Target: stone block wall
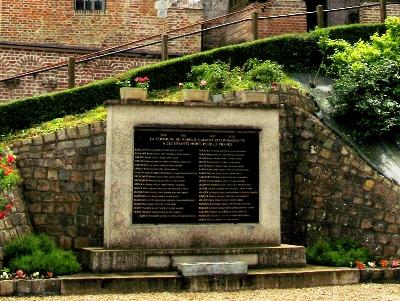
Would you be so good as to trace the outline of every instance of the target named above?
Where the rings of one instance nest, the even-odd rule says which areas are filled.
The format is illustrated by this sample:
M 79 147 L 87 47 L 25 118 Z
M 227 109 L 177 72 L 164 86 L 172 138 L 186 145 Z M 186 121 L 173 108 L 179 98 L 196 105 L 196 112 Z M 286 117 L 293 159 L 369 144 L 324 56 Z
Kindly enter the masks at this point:
M 375 171 L 355 152 L 314 116 L 299 108 L 293 109 L 294 123 L 293 140 L 296 153 L 295 162 L 294 185 L 292 203 L 292 236 L 291 241 L 295 243 L 309 244 L 321 237 L 332 239 L 349 238 L 359 240 L 377 255 L 388 257 L 400 257 L 400 186 L 380 175 Z
M 79 127 L 60 130 L 56 132 L 34 138 L 15 144 L 14 151 L 17 156 L 18 166 L 24 180 L 24 195 L 27 202 L 35 230 L 46 234 L 56 239 L 63 248 L 77 248 L 85 246 L 102 246 L 103 228 L 103 211 L 105 159 L 105 125 L 102 121 L 89 126 L 85 125 Z
M 280 126 L 282 241 L 286 243 L 309 244 L 321 237 L 328 239 L 351 238 L 360 240 L 377 254 L 388 257 L 400 255 L 399 243 L 400 239 L 400 186 L 379 175 L 338 137 L 314 116 L 316 109 L 312 99 L 303 93 L 283 87 L 276 93 L 270 96 L 271 101 L 282 103 Z M 56 238 L 62 246 L 76 248 L 87 246 L 102 246 L 103 223 L 105 140 L 105 122 L 100 123 L 62 130 L 15 144 L 14 149 L 18 156 L 17 162 L 24 179 L 24 194 L 29 207 L 35 229 Z
M 18 188 L 13 191 L 13 206 L 12 213 L 6 217 L 0 220 L 0 270 L 3 266 L 3 262 L 4 256 L 3 247 L 11 240 L 21 236 L 28 233 L 32 233 L 32 228 L 30 220 L 29 212 L 24 200 L 21 189 Z
M 23 47 L 4 45 L 0 47 L 0 78 L 17 74 L 65 61 L 71 56 L 78 55 L 74 50 L 63 48 L 48 50 L 38 47 Z M 76 65 L 76 85 L 83 85 L 93 81 L 103 79 L 122 72 L 141 66 L 160 61 L 160 55 L 127 55 L 113 56 L 96 60 L 83 64 Z M 65 67 L 59 69 L 41 73 L 34 77 L 30 76 L 22 78 L 16 82 L 4 83 L 0 83 L 0 102 L 56 91 L 64 90 L 68 87 L 67 68 Z M 81 51 L 81 54 L 85 52 Z
M 377 6 L 362 8 L 360 10 L 360 23 L 379 23 L 380 21 L 380 7 L 378 4 Z M 391 4 L 387 4 L 387 16 L 400 16 L 400 3 L 393 3 Z M 369 2 L 364 2 L 361 4 L 371 4 L 370 0 Z M 379 1 L 375 3 L 379 4 Z

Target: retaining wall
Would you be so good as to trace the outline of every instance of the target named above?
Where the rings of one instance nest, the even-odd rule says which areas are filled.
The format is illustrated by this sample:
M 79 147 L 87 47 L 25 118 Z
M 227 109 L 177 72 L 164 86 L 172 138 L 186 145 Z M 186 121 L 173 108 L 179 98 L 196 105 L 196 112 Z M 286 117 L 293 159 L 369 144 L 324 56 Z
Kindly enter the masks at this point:
M 349 238 L 361 240 L 376 254 L 392 257 L 399 255 L 400 197 L 400 187 L 377 173 L 328 128 L 314 116 L 315 106 L 309 97 L 292 89 L 283 89 L 269 98 L 282 103 L 280 128 L 281 140 L 281 187 L 282 239 L 283 243 L 309 244 L 321 237 L 328 239 Z M 103 216 L 105 141 L 105 122 L 61 130 L 55 133 L 39 136 L 15 145 L 14 149 L 17 155 L 18 166 L 21 170 L 24 180 L 25 197 L 28 202 L 35 229 L 57 238 L 63 247 L 101 246 L 103 234 Z

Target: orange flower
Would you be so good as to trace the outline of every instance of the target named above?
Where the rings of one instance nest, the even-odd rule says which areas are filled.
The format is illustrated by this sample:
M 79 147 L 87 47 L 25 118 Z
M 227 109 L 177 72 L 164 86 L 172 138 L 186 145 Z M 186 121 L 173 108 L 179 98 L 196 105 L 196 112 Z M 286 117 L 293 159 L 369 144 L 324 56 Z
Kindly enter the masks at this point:
M 365 269 L 365 264 L 363 262 L 357 261 L 355 263 L 357 268 L 361 270 Z
M 4 170 L 4 175 L 6 176 L 10 175 L 13 171 L 13 169 L 9 167 L 5 167 Z
M 388 266 L 388 261 L 385 259 L 381 259 L 379 262 L 380 266 L 383 268 L 387 268 Z

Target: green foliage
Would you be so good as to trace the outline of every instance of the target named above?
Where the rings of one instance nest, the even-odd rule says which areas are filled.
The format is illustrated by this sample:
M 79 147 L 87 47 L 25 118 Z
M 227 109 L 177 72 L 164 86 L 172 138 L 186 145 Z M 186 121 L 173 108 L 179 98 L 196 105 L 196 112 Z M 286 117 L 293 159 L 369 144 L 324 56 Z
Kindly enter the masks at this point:
M 248 60 L 243 67 L 246 73 L 246 77 L 255 82 L 267 83 L 278 82 L 282 80 L 286 76 L 281 66 L 269 60 L 261 61 L 257 58 L 253 58 Z
M 200 86 L 203 81 L 206 87 L 210 92 L 212 94 L 221 94 L 226 91 L 231 89 L 233 82 L 231 75 L 230 68 L 229 64 L 218 61 L 211 64 L 204 63 L 196 66 L 192 66 L 191 71 L 188 75 L 188 79 L 193 83 L 198 83 Z
M 360 244 L 350 240 L 340 240 L 333 243 L 329 243 L 323 240 L 320 240 L 313 245 L 307 248 L 306 253 L 308 263 L 320 265 L 331 266 L 343 267 L 352 265 L 356 261 L 366 262 L 371 261 L 374 259 L 369 250 L 360 246 Z
M 10 241 L 4 248 L 5 256 L 7 262 L 12 258 L 20 257 L 26 255 L 30 255 L 34 253 L 39 250 L 48 253 L 56 249 L 56 245 L 53 240 L 46 236 L 42 234 L 37 235 L 33 234 L 28 234 Z
M 42 273 L 48 272 L 52 272 L 57 275 L 69 274 L 77 272 L 80 270 L 80 266 L 75 257 L 71 252 L 58 249 L 52 239 L 42 234 L 38 235 L 33 234 L 29 234 L 10 241 L 4 248 L 6 265 L 13 271 L 21 269 L 26 273 L 30 274 L 38 271 Z
M 388 18 L 385 24 L 387 28 L 386 33 L 382 35 L 374 34 L 369 42 L 359 41 L 353 45 L 342 40 L 331 40 L 327 38 L 321 39 L 322 48 L 327 49 L 332 46 L 336 51 L 329 57 L 331 64 L 328 70 L 331 74 L 339 77 L 333 86 L 333 96 L 330 101 L 334 109 L 334 116 L 351 129 L 354 137 L 362 141 L 385 135 L 389 135 L 400 129 L 400 18 Z
M 49 271 L 54 273 L 54 275 L 63 275 L 75 273 L 80 271 L 80 266 L 75 257 L 71 251 L 66 251 L 57 249 L 50 252 L 51 253 L 46 253 L 40 250 L 36 251 L 32 254 L 19 257 L 16 257 L 10 261 L 9 265 L 11 270 L 15 271 L 17 270 L 21 270 L 28 274 L 31 274 L 35 272 L 40 272 L 42 275 Z
M 220 48 L 134 69 L 114 78 L 95 82 L 88 85 L 61 92 L 32 97 L 0 105 L 0 135 L 7 135 L 12 132 L 28 128 L 39 123 L 72 114 L 79 114 L 98 106 L 108 99 L 116 99 L 119 95 L 119 86 L 115 83 L 119 80 L 131 79 L 140 76 L 147 76 L 151 79 L 150 88 L 159 90 L 174 86 L 181 82 L 186 82 L 186 74 L 190 72 L 191 66 L 214 62 L 219 60 L 228 64 L 232 67 L 241 66 L 250 58 L 257 58 L 261 60 L 271 60 L 283 66 L 287 71 L 316 70 L 321 63 L 322 55 L 319 49 L 317 36 L 310 34 L 293 34 L 259 40 L 252 42 L 229 46 Z M 358 40 L 358 35 L 364 36 L 366 31 L 369 35 L 379 30 L 377 26 L 365 25 L 358 27 L 352 25 L 342 29 L 330 28 L 326 30 L 333 33 L 337 31 L 350 32 L 346 38 Z

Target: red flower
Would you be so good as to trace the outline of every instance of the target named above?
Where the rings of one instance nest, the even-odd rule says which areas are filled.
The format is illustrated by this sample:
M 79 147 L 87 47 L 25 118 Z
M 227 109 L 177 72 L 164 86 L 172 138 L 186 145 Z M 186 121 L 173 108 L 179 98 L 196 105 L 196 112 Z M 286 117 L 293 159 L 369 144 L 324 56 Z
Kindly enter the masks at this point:
M 7 212 L 5 211 L 0 211 L 0 219 L 2 219 L 6 217 L 7 216 Z
M 13 208 L 13 205 L 11 204 L 7 204 L 5 207 L 6 210 L 9 211 Z
M 15 157 L 11 154 L 9 154 L 7 158 L 7 162 L 10 164 L 14 162 L 15 161 Z

